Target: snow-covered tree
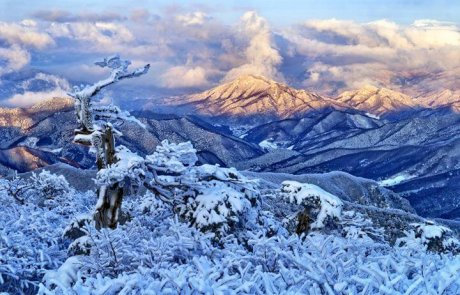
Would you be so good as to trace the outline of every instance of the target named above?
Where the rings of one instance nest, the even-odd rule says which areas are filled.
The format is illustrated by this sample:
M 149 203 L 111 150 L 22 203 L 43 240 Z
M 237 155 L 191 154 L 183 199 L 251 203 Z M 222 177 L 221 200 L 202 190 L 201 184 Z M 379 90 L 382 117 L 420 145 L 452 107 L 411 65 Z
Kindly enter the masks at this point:
M 81 87 L 74 87 L 74 91 L 68 94 L 75 99 L 75 108 L 77 121 L 80 125 L 75 131 L 75 135 L 74 142 L 92 147 L 96 154 L 96 163 L 99 170 L 106 168 L 117 161 L 115 146 L 115 134 L 122 134 L 112 125 L 122 120 L 132 120 L 141 123 L 128 115 L 130 114 L 122 111 L 114 105 L 103 106 L 96 103 L 96 95 L 104 88 L 121 80 L 138 77 L 148 72 L 150 65 L 148 64 L 133 71 L 127 71 L 131 62 L 127 60 L 122 60 L 117 54 L 95 63 L 97 66 L 112 69 L 109 77 L 94 84 Z M 108 227 L 113 228 L 117 226 L 118 213 L 121 205 L 123 194 L 123 189 L 118 183 L 114 183 L 110 186 L 102 185 L 98 191 L 99 199 L 94 217 L 98 227 Z
M 25 202 L 26 195 L 28 191 L 32 189 L 32 184 L 25 179 L 23 178 L 18 177 L 16 170 L 12 174 L 12 179 L 9 181 L 5 181 L 0 183 L 0 190 L 5 191 L 9 197 L 10 197 L 20 204 L 23 205 Z
M 153 192 L 164 202 L 172 205 L 177 214 L 193 226 L 204 231 L 211 231 L 220 236 L 229 230 L 245 222 L 244 217 L 256 206 L 258 195 L 255 182 L 248 179 L 242 175 L 234 168 L 224 168 L 212 165 L 195 165 L 197 161 L 196 151 L 190 142 L 175 144 L 166 140 L 157 146 L 153 154 L 144 158 L 130 151 L 124 146 L 117 147 L 116 157 L 117 161 L 106 168 L 100 170 L 97 176 L 97 183 L 101 186 L 111 186 L 115 184 L 136 188 L 144 186 Z

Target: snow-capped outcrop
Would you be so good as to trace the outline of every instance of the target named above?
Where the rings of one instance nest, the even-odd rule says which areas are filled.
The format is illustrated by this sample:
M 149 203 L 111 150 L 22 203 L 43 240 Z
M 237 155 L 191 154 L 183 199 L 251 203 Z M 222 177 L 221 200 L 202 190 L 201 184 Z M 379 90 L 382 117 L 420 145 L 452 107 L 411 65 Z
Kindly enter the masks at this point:
M 406 111 L 413 109 L 417 106 L 417 102 L 411 97 L 402 93 L 385 88 L 380 88 L 369 85 L 360 89 L 351 91 L 347 91 L 341 94 L 337 97 L 337 101 L 346 104 L 351 108 L 364 111 L 376 115 L 380 115 L 392 112 Z

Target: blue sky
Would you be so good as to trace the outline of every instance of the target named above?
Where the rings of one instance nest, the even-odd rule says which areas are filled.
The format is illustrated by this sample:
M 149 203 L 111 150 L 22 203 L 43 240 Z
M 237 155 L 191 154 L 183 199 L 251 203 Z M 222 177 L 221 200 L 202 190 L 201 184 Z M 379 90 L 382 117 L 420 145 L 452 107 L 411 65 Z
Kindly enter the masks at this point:
M 409 24 L 418 19 L 434 19 L 457 22 L 460 16 L 460 1 L 452 0 L 331 0 L 295 0 L 279 1 L 267 0 L 207 1 L 186 1 L 144 0 L 133 1 L 125 0 L 97 1 L 85 0 L 39 0 L 35 1 L 25 0 L 0 0 L 0 19 L 11 21 L 29 17 L 38 10 L 51 8 L 75 11 L 110 11 L 122 13 L 130 8 L 141 7 L 149 9 L 153 13 L 160 13 L 166 9 L 171 9 L 175 7 L 179 9 L 201 9 L 211 12 L 223 21 L 230 23 L 239 18 L 241 12 L 249 9 L 255 10 L 265 17 L 272 23 L 278 25 L 284 25 L 309 19 L 325 19 L 329 18 L 346 19 L 364 22 L 380 19 L 389 19 L 399 23 Z
M 125 96 L 161 96 L 200 91 L 248 74 L 259 75 L 300 88 L 331 96 L 368 85 L 389 88 L 415 96 L 432 94 L 447 89 L 460 92 L 460 1 L 335 0 L 323 1 L 318 0 L 264 1 L 257 0 L 219 1 L 113 0 L 109 1 L 79 0 L 45 0 L 41 1 L 19 0 L 0 0 L 0 86 L 0 104 L 25 105 L 50 96 L 63 94 L 75 83 L 89 83 L 108 75 L 92 63 L 102 57 L 118 53 L 132 61 L 135 67 L 149 62 L 152 66 L 148 75 L 129 83 L 133 87 L 124 92 Z M 47 85 L 47 89 L 41 89 L 36 85 Z

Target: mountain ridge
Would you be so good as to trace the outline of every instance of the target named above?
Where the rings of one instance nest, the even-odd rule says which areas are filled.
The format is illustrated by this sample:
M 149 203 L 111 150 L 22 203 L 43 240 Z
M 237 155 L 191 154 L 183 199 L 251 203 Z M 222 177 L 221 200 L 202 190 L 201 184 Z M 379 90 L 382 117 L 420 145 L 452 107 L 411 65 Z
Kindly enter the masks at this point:
M 230 82 L 219 85 L 203 92 L 170 99 L 166 104 L 189 104 L 194 106 L 196 110 L 206 115 L 221 116 L 243 116 L 263 114 L 270 115 L 274 115 L 280 118 L 286 118 L 310 111 L 319 110 L 332 107 L 342 109 L 347 107 L 341 103 L 315 93 L 293 88 L 285 84 L 274 81 L 261 76 L 251 75 L 244 75 Z
M 422 109 L 434 109 L 444 107 L 448 107 L 456 112 L 460 112 L 460 92 L 446 89 L 438 93 L 429 93 L 415 97 L 389 88 L 366 85 L 361 88 L 345 91 L 335 97 L 329 97 L 303 89 L 297 89 L 285 84 L 258 75 L 244 75 L 234 80 L 195 94 L 166 98 L 163 104 L 170 106 L 190 107 L 193 111 L 205 116 L 216 116 L 239 117 L 263 115 L 271 115 L 279 119 L 298 117 L 308 112 L 320 111 L 325 109 L 348 110 L 366 113 L 379 117 L 403 112 L 408 113 L 416 112 Z

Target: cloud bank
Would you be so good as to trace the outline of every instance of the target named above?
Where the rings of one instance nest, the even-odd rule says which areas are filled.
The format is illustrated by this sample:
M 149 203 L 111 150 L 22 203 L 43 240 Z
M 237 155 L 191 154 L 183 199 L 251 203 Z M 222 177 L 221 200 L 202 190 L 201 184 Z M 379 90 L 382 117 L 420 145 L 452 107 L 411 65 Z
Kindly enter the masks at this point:
M 328 20 L 308 21 L 292 30 L 286 32 L 285 36 L 293 45 L 297 54 L 308 58 L 314 61 L 307 70 L 308 77 L 303 81 L 303 85 L 328 91 L 331 84 L 341 88 L 355 88 L 367 84 L 371 84 L 416 92 L 417 80 L 437 76 L 438 73 L 451 71 L 460 68 L 460 31 L 458 25 L 429 20 L 419 20 L 408 26 L 401 26 L 393 22 L 382 20 L 363 24 L 332 19 Z M 456 87 L 451 82 L 445 81 L 445 88 Z
M 9 106 L 22 107 L 26 107 L 31 106 L 43 101 L 58 97 L 67 97 L 67 93 L 71 88 L 69 83 L 66 79 L 51 75 L 42 73 L 38 73 L 33 77 L 22 82 L 19 88 L 22 91 L 13 95 L 6 101 Z
M 458 24 L 432 20 L 418 20 L 409 25 L 401 25 L 389 20 L 378 20 L 366 23 L 333 19 L 311 20 L 283 27 L 273 27 L 265 18 L 254 11 L 245 12 L 236 23 L 229 25 L 218 20 L 211 11 L 171 9 L 159 16 L 141 8 L 120 13 L 108 12 L 81 12 L 75 13 L 59 10 L 40 10 L 31 15 L 32 19 L 15 22 L 0 22 L 0 84 L 2 75 L 28 68 L 35 68 L 61 76 L 71 81 L 85 82 L 104 77 L 104 73 L 96 67 L 90 67 L 90 63 L 104 55 L 119 53 L 134 61 L 135 66 L 150 62 L 152 70 L 149 74 L 134 82 L 134 87 L 150 86 L 154 89 L 197 91 L 246 74 L 261 75 L 299 87 L 330 95 L 369 84 L 399 90 L 415 96 L 449 89 L 457 91 L 460 87 L 460 29 Z M 30 93 L 20 93 L 7 101 L 20 105 L 36 99 Z M 46 95 L 38 92 L 37 97 Z

